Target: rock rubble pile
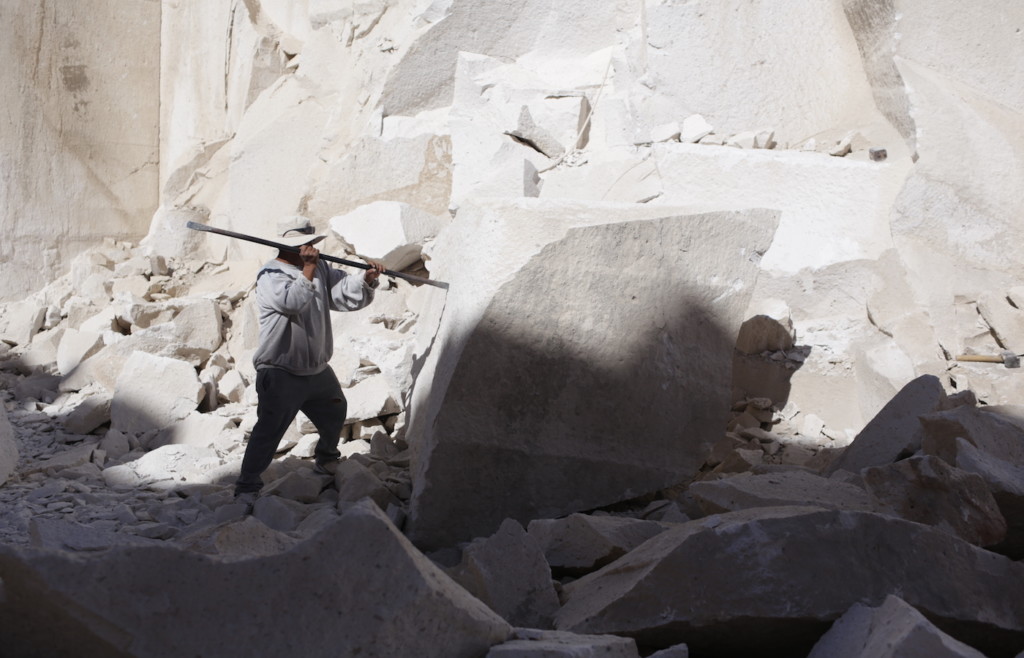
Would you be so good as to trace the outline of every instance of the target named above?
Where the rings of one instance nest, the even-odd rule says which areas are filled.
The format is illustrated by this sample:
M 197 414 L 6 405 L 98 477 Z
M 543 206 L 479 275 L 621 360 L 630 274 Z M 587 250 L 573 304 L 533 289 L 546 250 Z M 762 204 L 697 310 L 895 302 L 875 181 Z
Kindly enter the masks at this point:
M 1024 470 L 1024 408 L 982 406 L 970 390 L 948 395 L 938 378 L 926 375 L 907 384 L 845 448 L 790 417 L 769 398 L 738 399 L 693 475 L 638 497 L 622 497 L 563 516 L 507 518 L 490 534 L 418 548 L 404 536 L 414 490 L 404 404 L 409 395 L 367 357 L 342 361 L 352 410 L 343 459 L 332 478 L 311 471 L 312 427 L 300 418 L 282 445 L 251 515 L 230 494 L 255 407 L 244 366 L 248 284 L 214 294 L 202 292 L 207 277 L 241 281 L 241 265 L 150 261 L 126 244 L 103 248 L 107 278 L 91 298 L 67 278 L 8 308 L 0 443 L 3 465 L 0 570 L 5 596 L 0 615 L 20 629 L 10 640 L 26 654 L 74 646 L 83 655 L 161 655 L 224 652 L 224 627 L 245 635 L 256 605 L 305 620 L 279 646 L 263 637 L 252 650 L 265 656 L 303 639 L 312 655 L 324 650 L 392 655 L 733 655 L 771 646 L 767 655 L 823 655 L 856 636 L 866 658 L 875 646 L 941 646 L 951 656 L 1014 656 L 1024 645 Z M 365 333 L 402 340 L 420 324 L 401 299 L 419 293 L 396 283 L 381 291 L 382 307 L 343 318 L 339 353 L 357 349 Z M 752 332 L 749 320 L 736 343 L 778 365 L 770 355 L 796 349 L 787 331 Z M 297 590 L 288 596 L 264 592 L 268 572 Z M 138 277 L 150 284 L 125 293 L 121 281 Z M 448 518 L 452 527 L 480 525 L 480 519 Z M 163 618 L 167 598 L 186 615 Z M 416 603 L 406 591 L 415 581 L 425 602 Z M 799 359 L 778 366 L 792 373 Z
M 11 100 L 0 194 L 0 398 L 0 624 L 4 651 L 15 655 L 714 656 L 1017 656 L 1024 648 L 1024 380 L 1022 368 L 957 360 L 961 354 L 1019 353 L 1024 342 L 1024 259 L 1018 252 L 1024 130 L 1024 52 L 1024 5 L 993 0 L 800 0 L 611 0 L 596 11 L 591 0 L 230 0 L 94 0 L 89 3 L 0 3 L 5 59 L 0 86 Z M 329 477 L 310 469 L 316 430 L 301 416 L 283 440 L 250 515 L 229 492 L 255 415 L 253 278 L 266 249 L 185 228 L 190 221 L 266 237 L 280 217 L 300 213 L 331 233 L 322 250 L 384 260 L 387 266 L 449 282 L 448 290 L 388 281 L 367 310 L 335 316 L 334 367 L 349 399 L 343 460 Z

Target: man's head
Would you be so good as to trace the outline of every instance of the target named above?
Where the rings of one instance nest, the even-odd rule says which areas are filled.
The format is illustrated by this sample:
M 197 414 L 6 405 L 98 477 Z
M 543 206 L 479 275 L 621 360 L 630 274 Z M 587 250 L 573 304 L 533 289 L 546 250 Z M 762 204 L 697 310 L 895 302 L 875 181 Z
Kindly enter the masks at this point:
M 290 246 L 297 247 L 306 244 L 315 244 L 325 239 L 326 235 L 317 235 L 309 218 L 299 215 L 285 217 L 278 221 L 276 242 Z

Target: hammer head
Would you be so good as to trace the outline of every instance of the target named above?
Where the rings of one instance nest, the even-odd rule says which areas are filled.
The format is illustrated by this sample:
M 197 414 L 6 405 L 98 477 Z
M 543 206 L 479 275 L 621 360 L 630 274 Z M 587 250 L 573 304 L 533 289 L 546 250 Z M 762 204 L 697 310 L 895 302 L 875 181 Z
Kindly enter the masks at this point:
M 1008 350 L 1003 350 L 1000 354 L 1003 360 L 1003 363 L 1006 368 L 1016 368 L 1020 367 L 1020 359 L 1018 355 Z

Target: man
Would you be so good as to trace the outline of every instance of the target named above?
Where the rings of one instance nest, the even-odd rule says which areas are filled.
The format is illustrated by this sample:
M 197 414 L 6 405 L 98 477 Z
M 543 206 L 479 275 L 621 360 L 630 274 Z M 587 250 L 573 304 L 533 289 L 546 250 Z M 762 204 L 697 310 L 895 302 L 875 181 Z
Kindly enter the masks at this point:
M 277 242 L 301 249 L 298 253 L 280 250 L 276 258 L 263 266 L 257 276 L 256 299 L 259 322 L 259 345 L 254 356 L 258 400 L 257 421 L 250 435 L 235 488 L 235 498 L 251 509 L 263 484 L 261 475 L 271 463 L 283 435 L 300 410 L 314 423 L 321 435 L 315 449 L 315 471 L 329 475 L 340 455 L 338 446 L 347 411 L 347 403 L 335 374 L 328 364 L 333 352 L 333 341 L 330 312 L 359 310 L 372 302 L 384 265 L 378 262 L 368 261 L 371 268 L 356 275 L 348 274 L 319 259 L 319 252 L 313 245 L 324 239 L 325 235 L 316 235 L 310 219 L 293 215 L 278 222 Z

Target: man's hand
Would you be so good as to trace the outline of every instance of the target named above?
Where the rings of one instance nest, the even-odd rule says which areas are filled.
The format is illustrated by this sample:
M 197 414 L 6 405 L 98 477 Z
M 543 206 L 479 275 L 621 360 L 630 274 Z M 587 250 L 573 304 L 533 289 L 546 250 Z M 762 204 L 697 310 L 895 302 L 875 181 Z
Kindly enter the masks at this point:
M 299 255 L 302 261 L 303 267 L 303 274 L 308 280 L 312 281 L 316 270 L 320 252 L 313 246 L 307 244 L 300 246 Z
M 366 283 L 371 284 L 376 281 L 386 268 L 383 262 L 366 259 L 367 264 L 371 266 L 365 273 L 365 279 Z

